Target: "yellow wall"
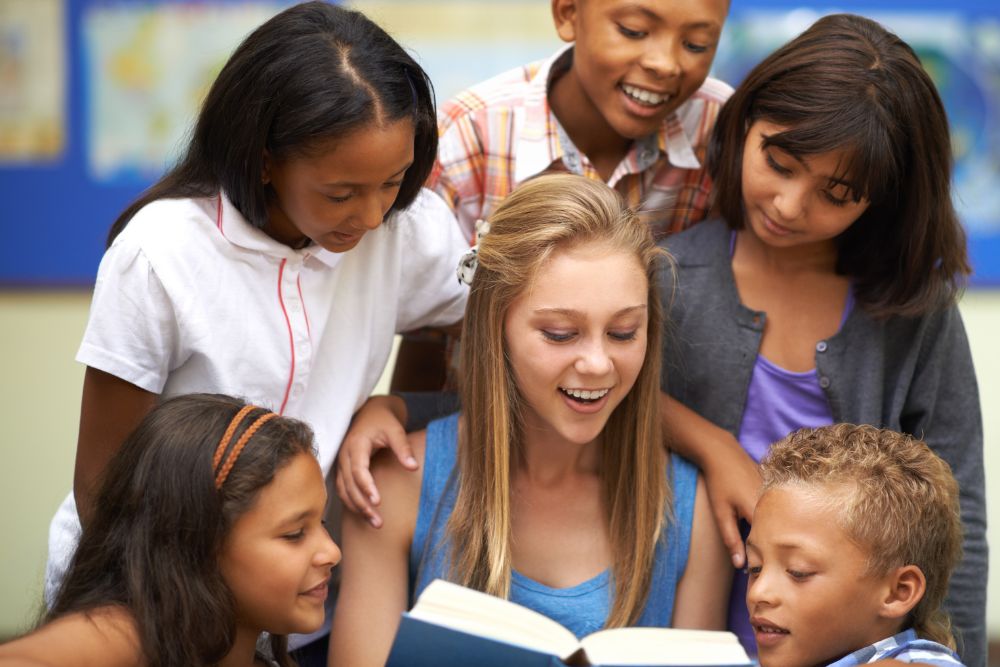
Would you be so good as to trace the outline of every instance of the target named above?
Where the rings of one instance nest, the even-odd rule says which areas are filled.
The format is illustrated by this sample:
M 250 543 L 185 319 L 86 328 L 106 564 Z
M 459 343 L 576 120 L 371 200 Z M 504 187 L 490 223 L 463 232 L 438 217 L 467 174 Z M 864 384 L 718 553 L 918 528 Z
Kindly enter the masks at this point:
M 72 360 L 86 323 L 90 292 L 0 293 L 0 422 L 3 428 L 3 456 L 0 471 L 0 638 L 24 629 L 30 623 L 41 599 L 41 580 L 44 568 L 48 521 L 71 484 L 83 368 Z M 992 636 L 1000 638 L 1000 479 L 1000 409 L 1000 357 L 994 341 L 1000 329 L 1000 292 L 974 292 L 965 295 L 962 306 L 980 381 L 986 432 L 986 468 L 990 506 L 992 554 L 988 620 Z

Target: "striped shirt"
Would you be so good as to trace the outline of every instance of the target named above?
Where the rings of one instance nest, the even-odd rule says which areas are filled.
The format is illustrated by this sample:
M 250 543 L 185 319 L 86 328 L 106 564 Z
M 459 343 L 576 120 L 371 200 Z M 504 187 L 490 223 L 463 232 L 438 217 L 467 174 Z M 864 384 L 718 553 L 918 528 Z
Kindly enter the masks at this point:
M 936 667 L 964 667 L 958 655 L 943 645 L 933 641 L 918 638 L 915 631 L 911 628 L 895 635 L 854 652 L 829 665 L 828 667 L 853 667 L 886 659 L 893 659 L 908 663 L 916 663 L 932 665 Z
M 427 184 L 452 205 L 465 236 L 472 241 L 476 219 L 487 217 L 501 200 L 520 182 L 546 171 L 566 171 L 601 180 L 593 164 L 573 144 L 551 110 L 547 95 L 549 84 L 569 69 L 572 61 L 572 46 L 568 46 L 546 60 L 511 70 L 460 93 L 440 108 L 438 160 Z M 707 143 L 720 108 L 732 92 L 731 86 L 709 77 L 694 95 L 666 118 L 659 132 L 635 141 L 609 178 L 608 184 L 618 190 L 632 209 L 646 213 L 656 237 L 684 229 L 706 217 L 710 207 L 711 181 L 703 164 Z

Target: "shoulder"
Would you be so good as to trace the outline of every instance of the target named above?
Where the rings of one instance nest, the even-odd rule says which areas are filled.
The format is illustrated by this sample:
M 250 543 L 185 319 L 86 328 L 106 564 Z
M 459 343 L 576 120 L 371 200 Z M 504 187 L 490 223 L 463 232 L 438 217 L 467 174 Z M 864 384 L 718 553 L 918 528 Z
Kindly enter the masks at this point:
M 132 264 L 140 255 L 160 269 L 183 257 L 185 262 L 192 260 L 201 252 L 207 252 L 210 244 L 195 240 L 211 236 L 217 229 L 214 218 L 209 211 L 210 199 L 162 199 L 151 202 L 137 212 L 107 250 L 103 261 L 117 267 L 119 272 Z
M 85 612 L 75 612 L 59 618 L 21 638 L 0 646 L 0 659 L 20 660 L 25 665 L 50 665 L 88 667 L 134 667 L 145 663 L 134 619 L 124 608 L 108 606 Z
M 482 114 L 514 109 L 523 106 L 530 89 L 533 77 L 538 71 L 542 63 L 535 62 L 511 69 L 473 85 L 457 94 L 442 105 L 439 114 L 439 122 L 443 131 L 454 122 Z
M 667 237 L 660 242 L 661 247 L 665 248 L 679 265 L 683 266 L 694 265 L 700 265 L 726 257 L 728 248 L 728 240 L 732 231 L 722 219 L 714 219 L 702 222 L 684 231 Z
M 711 105 L 718 107 L 725 103 L 734 92 L 733 87 L 721 80 L 710 77 L 707 77 L 702 85 L 692 97 L 692 99 L 701 100 Z

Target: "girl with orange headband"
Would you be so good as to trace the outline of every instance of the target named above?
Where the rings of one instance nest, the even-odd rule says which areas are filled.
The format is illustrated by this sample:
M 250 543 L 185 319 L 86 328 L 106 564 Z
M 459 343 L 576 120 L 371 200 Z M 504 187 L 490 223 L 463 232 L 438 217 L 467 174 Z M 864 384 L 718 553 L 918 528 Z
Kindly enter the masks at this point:
M 36 631 L 0 647 L 0 666 L 38 665 L 132 667 L 250 666 L 263 664 L 290 667 L 286 634 L 312 632 L 322 627 L 328 580 L 341 555 L 322 523 L 327 497 L 322 471 L 314 455 L 313 433 L 306 424 L 223 395 L 194 394 L 168 399 L 147 415 L 110 462 L 87 527 L 56 599 Z

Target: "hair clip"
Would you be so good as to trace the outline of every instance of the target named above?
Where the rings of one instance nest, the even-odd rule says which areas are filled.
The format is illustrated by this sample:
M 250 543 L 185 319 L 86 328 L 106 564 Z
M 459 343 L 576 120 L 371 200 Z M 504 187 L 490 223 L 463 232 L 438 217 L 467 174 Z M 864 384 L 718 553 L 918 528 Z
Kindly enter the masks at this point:
M 489 222 L 483 219 L 478 219 L 475 224 L 476 236 L 476 242 L 461 258 L 458 264 L 456 271 L 459 282 L 471 286 L 478 264 L 478 252 L 480 241 L 490 232 L 490 227 Z

